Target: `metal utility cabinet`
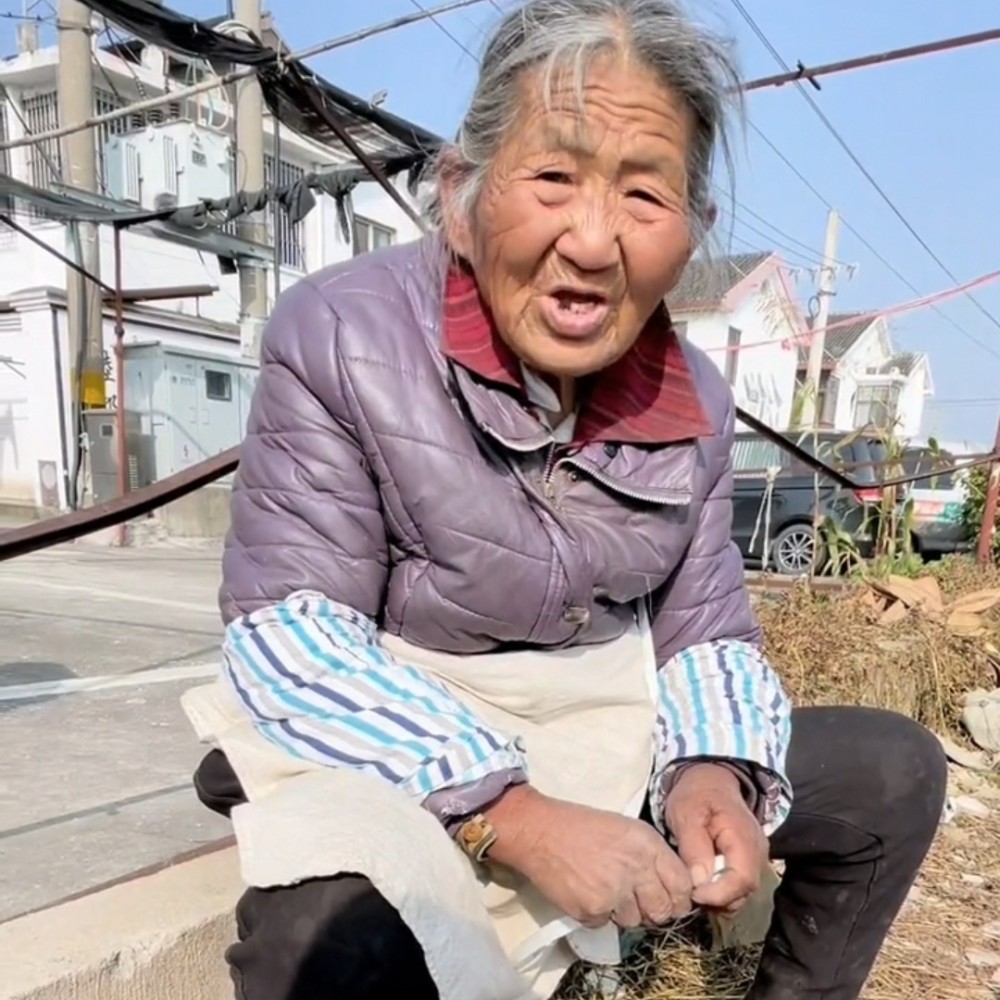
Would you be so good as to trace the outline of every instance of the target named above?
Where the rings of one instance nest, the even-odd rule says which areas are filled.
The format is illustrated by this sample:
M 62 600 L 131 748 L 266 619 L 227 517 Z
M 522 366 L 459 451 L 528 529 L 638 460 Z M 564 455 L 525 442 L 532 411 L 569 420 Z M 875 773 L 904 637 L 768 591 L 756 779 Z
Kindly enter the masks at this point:
M 250 403 L 258 372 L 257 363 L 237 358 L 221 358 L 191 350 L 156 343 L 126 346 L 125 387 L 126 407 L 130 420 L 129 436 L 135 435 L 152 454 L 138 463 L 153 481 L 162 479 L 240 443 L 244 435 Z

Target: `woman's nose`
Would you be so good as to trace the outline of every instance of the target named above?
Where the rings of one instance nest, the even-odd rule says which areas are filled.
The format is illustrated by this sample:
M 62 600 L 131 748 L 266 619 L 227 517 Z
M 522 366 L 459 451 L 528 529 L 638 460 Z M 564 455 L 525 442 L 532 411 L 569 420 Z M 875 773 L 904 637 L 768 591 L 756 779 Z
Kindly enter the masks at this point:
M 556 244 L 556 250 L 568 261 L 582 272 L 598 272 L 617 267 L 620 262 L 620 248 L 614 215 L 607 204 L 602 201 L 581 206 Z

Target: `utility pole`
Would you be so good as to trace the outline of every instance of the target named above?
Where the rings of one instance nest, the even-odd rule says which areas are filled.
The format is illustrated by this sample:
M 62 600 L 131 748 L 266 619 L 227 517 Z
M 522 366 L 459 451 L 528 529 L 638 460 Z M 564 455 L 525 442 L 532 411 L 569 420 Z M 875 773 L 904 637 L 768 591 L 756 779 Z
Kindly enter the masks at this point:
M 67 269 L 67 315 L 72 377 L 72 394 L 76 403 L 88 408 L 99 408 L 107 405 L 103 360 L 102 293 L 99 287 L 73 270 Z M 60 28 L 58 35 L 59 58 L 57 92 L 59 119 L 62 126 L 82 123 L 93 115 L 94 90 L 91 15 L 90 10 L 76 0 L 59 0 L 58 13 Z M 60 143 L 61 179 L 64 184 L 92 193 L 98 192 L 96 130 L 88 128 L 64 136 Z M 69 257 L 76 260 L 90 274 L 100 277 L 99 230 L 94 223 L 72 223 L 67 228 Z
M 818 397 L 825 351 L 826 332 L 831 300 L 835 294 L 836 274 L 836 259 L 840 219 L 837 212 L 831 209 L 828 215 L 823 261 L 819 281 L 817 313 L 813 322 L 814 333 L 810 341 L 806 379 L 803 387 L 802 428 L 817 428 L 822 415 Z
M 255 74 L 238 81 L 236 88 L 236 184 L 247 191 L 259 191 L 265 187 L 264 153 L 264 107 L 263 94 Z M 256 356 L 259 350 L 259 332 L 267 314 L 267 271 L 257 262 L 241 260 L 239 264 L 240 285 L 241 335 L 245 353 Z M 261 0 L 233 0 L 234 20 L 259 39 L 261 35 L 262 21 Z M 238 232 L 241 237 L 252 242 L 266 245 L 268 241 L 266 228 L 259 212 L 243 216 L 238 225 Z
M 1000 462 L 995 461 L 990 464 L 986 495 L 977 547 L 977 555 L 979 563 L 985 566 L 993 563 L 993 550 L 994 534 L 996 530 L 998 507 L 998 497 L 1000 497 Z M 1000 452 L 1000 420 L 998 423 L 994 445 L 994 452 Z

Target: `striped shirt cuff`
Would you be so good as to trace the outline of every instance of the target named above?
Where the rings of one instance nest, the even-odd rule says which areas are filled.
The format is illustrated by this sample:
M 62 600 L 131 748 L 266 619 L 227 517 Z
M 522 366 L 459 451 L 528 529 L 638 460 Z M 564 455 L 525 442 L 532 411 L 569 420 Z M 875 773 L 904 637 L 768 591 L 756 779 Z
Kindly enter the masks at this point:
M 656 758 L 649 794 L 654 821 L 662 832 L 666 793 L 672 785 L 671 774 L 681 763 L 700 758 L 713 758 L 747 764 L 759 785 L 758 816 L 767 835 L 772 835 L 785 820 L 791 807 L 792 791 L 785 769 L 791 726 L 791 705 L 778 678 L 756 645 L 731 639 L 696 645 L 680 652 L 660 668 Z
M 441 789 L 474 784 L 497 772 L 524 772 L 525 756 L 515 737 L 495 731 L 462 704 L 442 684 L 410 664 L 396 660 L 378 644 L 375 623 L 365 615 L 313 592 L 298 592 L 283 602 L 231 622 L 224 641 L 224 676 L 252 718 L 258 732 L 291 755 L 327 766 L 351 768 L 378 776 L 423 801 Z

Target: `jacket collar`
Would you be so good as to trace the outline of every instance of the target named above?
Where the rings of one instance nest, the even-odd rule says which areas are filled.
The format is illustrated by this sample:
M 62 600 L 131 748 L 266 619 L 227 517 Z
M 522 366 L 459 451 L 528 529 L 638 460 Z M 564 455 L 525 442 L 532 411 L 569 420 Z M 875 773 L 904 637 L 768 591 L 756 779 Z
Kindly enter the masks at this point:
M 633 348 L 613 365 L 598 374 L 576 421 L 575 442 L 581 444 L 596 441 L 636 444 L 665 444 L 711 436 L 714 432 L 704 410 L 682 348 L 664 305 L 652 316 Z M 443 303 L 442 330 L 444 354 L 482 379 L 512 388 L 526 399 L 521 363 L 500 337 L 471 272 L 454 265 L 446 276 Z

